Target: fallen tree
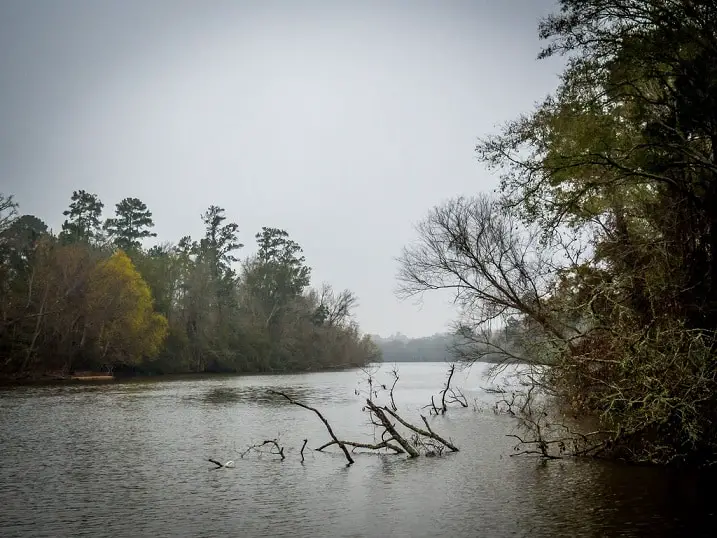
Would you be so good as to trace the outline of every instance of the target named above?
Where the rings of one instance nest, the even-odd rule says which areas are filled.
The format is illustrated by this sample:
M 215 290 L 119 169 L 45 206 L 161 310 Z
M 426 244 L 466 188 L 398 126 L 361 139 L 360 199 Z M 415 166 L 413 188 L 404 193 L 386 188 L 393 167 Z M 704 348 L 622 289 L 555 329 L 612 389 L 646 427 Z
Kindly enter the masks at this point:
M 368 392 L 365 402 L 364 410 L 368 411 L 372 425 L 381 428 L 380 434 L 375 434 L 376 443 L 369 443 L 341 440 L 337 437 L 328 421 L 318 409 L 298 401 L 283 391 L 268 390 L 270 394 L 281 396 L 290 403 L 311 411 L 315 413 L 326 427 L 331 439 L 314 450 L 321 452 L 332 446 L 338 446 L 344 454 L 349 465 L 355 463 L 348 448 L 354 453 L 357 449 L 362 449 L 374 451 L 387 450 L 394 454 L 407 454 L 411 459 L 422 455 L 431 456 L 441 455 L 447 448 L 451 453 L 460 451 L 452 441 L 446 439 L 433 431 L 426 417 L 421 415 L 425 429 L 412 424 L 400 416 L 396 407 L 393 393 L 399 377 L 395 368 L 392 373 L 394 380 L 389 390 L 385 385 L 379 385 L 380 389 L 389 391 L 390 406 L 377 403 L 379 392 L 372 375 L 367 372 Z M 399 425 L 407 430 L 413 435 L 409 438 L 399 430 Z

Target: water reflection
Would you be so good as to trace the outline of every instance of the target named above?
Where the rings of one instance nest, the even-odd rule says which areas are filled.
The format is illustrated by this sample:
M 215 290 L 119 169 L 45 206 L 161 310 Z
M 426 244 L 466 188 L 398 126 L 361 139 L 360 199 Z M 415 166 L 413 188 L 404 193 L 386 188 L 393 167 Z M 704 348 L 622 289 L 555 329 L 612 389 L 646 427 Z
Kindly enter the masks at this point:
M 185 395 L 182 399 L 185 403 L 192 404 L 196 403 L 222 406 L 223 405 L 230 406 L 238 404 L 249 404 L 263 406 L 281 407 L 285 405 L 292 405 L 286 399 L 269 391 L 283 392 L 295 400 L 310 405 L 335 404 L 345 404 L 354 401 L 352 397 L 347 397 L 344 391 L 331 388 L 324 388 L 318 392 L 315 387 L 304 385 L 294 386 L 274 385 L 259 385 L 255 386 L 222 386 L 210 387 L 198 393 Z
M 0 468 L 0 533 L 3 537 L 88 535 L 101 537 L 168 536 L 411 536 L 640 536 L 699 535 L 714 522 L 714 509 L 709 501 L 715 475 L 679 473 L 594 462 L 546 462 L 508 457 L 513 442 L 505 437 L 514 423 L 507 417 L 458 408 L 444 417 L 432 417 L 432 427 L 454 440 L 462 450 L 451 457 L 409 460 L 401 456 L 356 455 L 356 464 L 348 468 L 341 453 L 317 453 L 310 449 L 328 440 L 325 429 L 315 415 L 267 392 L 280 390 L 323 411 L 341 438 L 357 440 L 372 433 L 353 390 L 360 375 L 350 371 L 308 375 L 186 379 L 168 383 L 142 381 L 98 386 L 47 387 L 6 391 L 0 395 L 0 436 L 3 452 Z M 397 404 L 414 414 L 443 385 L 446 365 L 401 365 Z M 236 454 L 252 443 L 278 436 L 288 456 L 284 463 L 273 457 L 239 459 Z M 457 380 L 470 400 L 489 401 L 478 368 Z M 231 472 L 208 472 L 207 457 L 238 462 Z M 303 466 L 298 455 L 304 437 L 310 439 Z

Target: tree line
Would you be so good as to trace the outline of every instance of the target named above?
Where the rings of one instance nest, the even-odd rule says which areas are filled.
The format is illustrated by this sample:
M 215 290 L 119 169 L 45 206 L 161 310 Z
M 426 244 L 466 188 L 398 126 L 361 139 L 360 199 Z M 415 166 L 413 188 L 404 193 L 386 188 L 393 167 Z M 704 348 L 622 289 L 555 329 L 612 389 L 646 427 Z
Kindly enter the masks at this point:
M 79 370 L 139 373 L 230 372 L 270 372 L 360 366 L 381 357 L 368 336 L 363 336 L 351 316 L 358 299 L 350 290 L 335 292 L 329 284 L 311 288 L 310 271 L 300 246 L 282 229 L 265 227 L 255 236 L 258 252 L 240 260 L 239 226 L 227 219 L 224 208 L 212 205 L 201 216 L 205 231 L 203 238 L 182 237 L 176 244 L 164 243 L 145 249 L 142 240 L 156 236 L 151 210 L 138 198 L 126 198 L 116 205 L 114 217 L 102 219 L 104 205 L 96 194 L 81 190 L 73 192 L 60 233 L 53 234 L 42 220 L 32 215 L 20 215 L 13 196 L 0 195 L 0 375 L 7 378 L 66 375 Z
M 480 358 L 489 347 L 507 359 L 532 362 L 531 387 L 548 395 L 562 415 L 593 416 L 601 423 L 602 443 L 581 451 L 640 462 L 666 463 L 715 462 L 717 449 L 717 121 L 717 3 L 705 0 L 560 0 L 558 11 L 540 22 L 540 36 L 547 42 L 539 57 L 563 56 L 567 59 L 558 89 L 530 112 L 509 123 L 499 133 L 482 138 L 475 149 L 481 162 L 501 176 L 498 193 L 456 198 L 433 209 L 418 227 L 420 242 L 405 249 L 401 258 L 401 287 L 405 296 L 435 289 L 453 289 L 461 311 L 456 333 L 475 344 L 476 353 L 463 355 L 466 360 Z M 496 327 L 508 328 L 515 337 L 508 348 L 490 337 Z M 548 444 L 541 438 L 536 450 L 546 455 Z
M 504 354 L 498 353 L 495 349 L 515 349 L 519 344 L 522 334 L 517 321 L 511 318 L 506 326 L 500 329 L 491 331 L 489 339 L 490 345 L 480 345 L 473 339 L 467 339 L 458 334 L 450 332 L 446 333 L 438 333 L 431 336 L 415 338 L 409 338 L 399 333 L 385 338 L 378 335 L 371 335 L 372 340 L 381 352 L 382 360 L 387 363 L 398 362 L 452 362 L 464 359 L 489 363 L 501 362 L 505 360 Z

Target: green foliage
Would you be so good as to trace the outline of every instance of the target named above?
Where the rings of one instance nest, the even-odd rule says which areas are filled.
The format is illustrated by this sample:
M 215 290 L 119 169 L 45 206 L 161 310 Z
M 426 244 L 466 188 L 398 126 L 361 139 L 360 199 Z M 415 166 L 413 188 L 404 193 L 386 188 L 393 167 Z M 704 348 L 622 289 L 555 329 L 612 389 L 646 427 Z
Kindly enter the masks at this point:
M 223 224 L 226 219 L 223 208 L 213 205 L 201 216 L 205 226 L 205 236 L 201 241 L 198 248 L 201 255 L 211 266 L 215 277 L 228 274 L 231 270 L 231 263 L 238 261 L 233 252 L 244 246 L 238 241 L 238 225 L 234 223 Z
M 348 290 L 336 295 L 326 284 L 320 293 L 309 289 L 309 272 L 299 246 L 283 231 L 267 228 L 260 235 L 260 255 L 245 261 L 241 280 L 233 267 L 240 247 L 237 224 L 226 222 L 223 209 L 213 205 L 201 216 L 207 231 L 199 242 L 185 236 L 175 245 L 164 243 L 143 251 L 140 239 L 150 236 L 151 214 L 138 199 L 127 198 L 117 205 L 117 217 L 106 222 L 116 247 L 127 246 L 110 252 L 97 242 L 100 204 L 96 197 L 80 191 L 74 194 L 68 222 L 59 238 L 52 236 L 43 222 L 29 214 L 18 217 L 12 197 L 0 197 L 0 288 L 3 300 L 0 307 L 0 375 L 17 377 L 97 369 L 143 373 L 284 371 L 363 365 L 379 356 L 370 342 L 361 336 L 350 315 L 356 299 Z M 319 321 L 315 316 L 318 311 L 326 313 Z
M 436 209 L 419 228 L 423 241 L 403 254 L 403 288 L 410 293 L 439 288 L 454 289 L 463 312 L 462 333 L 483 346 L 492 324 L 516 331 L 506 319 L 519 319 L 524 359 L 553 365 L 532 380 L 574 411 L 598 416 L 611 437 L 598 453 L 616 455 L 633 461 L 668 462 L 713 462 L 717 453 L 717 399 L 717 364 L 713 350 L 717 328 L 717 116 L 717 3 L 687 0 L 561 0 L 559 12 L 540 23 L 541 36 L 549 42 L 541 56 L 564 54 L 569 58 L 558 89 L 531 113 L 509 123 L 499 134 L 482 139 L 476 148 L 481 161 L 501 174 L 501 203 L 477 199 L 452 201 Z
M 255 257 L 244 266 L 243 282 L 253 295 L 263 302 L 265 306 L 273 308 L 280 308 L 289 301 L 301 295 L 310 282 L 310 268 L 306 266 L 301 247 L 294 241 L 290 239 L 286 231 L 274 228 L 263 227 L 262 232 L 255 235 L 259 249 Z
M 149 231 L 154 225 L 151 211 L 148 210 L 146 205 L 140 199 L 128 197 L 118 203 L 115 210 L 116 218 L 110 218 L 106 220 L 104 227 L 111 237 L 114 244 L 119 248 L 127 250 L 134 250 L 141 248 L 141 240 L 148 237 L 155 237 L 156 233 Z
M 160 350 L 167 333 L 167 319 L 153 310 L 151 291 L 124 251 L 119 250 L 106 260 L 101 260 L 93 269 L 89 277 L 85 299 L 85 338 L 93 340 L 103 360 L 110 365 L 124 364 L 135 365 L 140 363 L 143 358 L 156 356 Z
M 96 195 L 83 190 L 73 191 L 69 208 L 62 214 L 67 217 L 62 226 L 61 238 L 68 242 L 77 241 L 89 241 L 99 239 L 101 235 L 101 216 L 104 205 Z

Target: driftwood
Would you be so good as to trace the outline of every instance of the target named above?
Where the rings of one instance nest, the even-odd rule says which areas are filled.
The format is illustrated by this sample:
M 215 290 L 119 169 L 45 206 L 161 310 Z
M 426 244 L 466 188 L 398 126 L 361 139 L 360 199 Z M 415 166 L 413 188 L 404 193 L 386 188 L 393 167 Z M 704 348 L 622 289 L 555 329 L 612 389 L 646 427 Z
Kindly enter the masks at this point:
M 266 440 L 260 443 L 253 445 L 249 446 L 245 451 L 240 454 L 241 459 L 250 452 L 254 450 L 261 452 L 260 449 L 265 446 L 269 445 L 277 451 L 270 451 L 270 454 L 277 455 L 281 458 L 281 462 L 285 460 L 284 447 L 281 447 L 276 439 L 272 440 Z
M 393 396 L 394 389 L 399 378 L 395 367 L 392 373 L 394 377 L 394 382 L 389 392 L 391 404 L 391 408 L 377 405 L 373 399 L 375 392 L 370 391 L 365 403 L 371 414 L 372 423 L 376 426 L 384 427 L 381 446 L 386 442 L 395 441 L 411 458 L 420 456 L 419 448 L 423 448 L 426 455 L 434 455 L 442 453 L 444 448 L 448 448 L 451 452 L 457 452 L 458 448 L 451 442 L 446 440 L 434 432 L 423 415 L 420 416 L 428 429 L 424 430 L 408 422 L 398 414 Z M 415 434 L 411 441 L 400 434 L 390 418 L 394 419 Z M 453 374 L 454 367 L 452 367 L 446 387 L 450 389 L 450 380 Z M 372 378 L 368 377 L 369 388 L 373 386 Z
M 446 440 L 434 432 L 431 428 L 425 416 L 421 415 L 421 417 L 427 429 L 424 430 L 407 422 L 394 412 L 384 407 L 386 411 L 405 427 L 420 435 L 437 441 L 441 443 L 453 452 L 457 452 L 460 450 L 451 442 Z
M 317 409 L 302 403 L 295 400 L 285 393 L 280 391 L 268 390 L 269 393 L 282 396 L 292 404 L 314 412 L 324 424 L 333 441 L 342 449 L 349 465 L 355 463 L 345 445 L 345 444 L 336 437 L 329 423 L 321 413 Z
M 466 397 L 460 389 L 455 389 L 451 387 L 451 383 L 455 370 L 455 364 L 451 364 L 448 372 L 448 376 L 444 387 L 441 393 L 441 404 L 440 408 L 436 405 L 433 395 L 431 398 L 431 404 L 423 407 L 426 408 L 430 408 L 431 412 L 437 415 L 444 415 L 447 411 L 449 404 L 457 403 L 467 409 L 468 404 Z
M 382 429 L 379 441 L 372 444 L 341 440 L 337 437 L 328 421 L 319 410 L 294 399 L 284 392 L 272 390 L 267 392 L 283 397 L 290 403 L 311 411 L 316 414 L 326 427 L 331 440 L 314 450 L 321 451 L 336 444 L 343 452 L 349 465 L 355 463 L 347 447 L 354 453 L 357 449 L 376 450 L 388 450 L 396 454 L 406 454 L 411 458 L 419 457 L 423 452 L 428 457 L 442 454 L 445 449 L 455 453 L 459 450 L 453 443 L 434 432 L 425 416 L 420 415 L 426 427 L 424 429 L 408 422 L 398 414 L 393 393 L 399 378 L 396 368 L 392 372 L 394 380 L 389 389 L 386 385 L 376 384 L 371 374 L 367 372 L 368 394 L 364 410 L 368 410 L 373 425 Z M 373 398 L 378 396 L 379 388 L 389 392 L 390 407 L 376 403 Z M 452 366 L 441 401 L 444 406 L 452 401 L 445 396 L 450 390 L 450 383 L 454 368 Z M 396 422 L 413 433 L 410 440 L 398 430 Z M 301 461 L 304 462 L 304 450 L 307 443 L 306 438 L 301 448 Z M 264 444 L 273 442 L 266 440 Z M 279 452 L 283 457 L 283 449 Z
M 418 457 L 420 454 L 405 438 L 400 435 L 386 415 L 384 411 L 389 411 L 389 409 L 379 407 L 369 398 L 367 398 L 366 403 L 371 412 L 378 420 L 380 424 L 390 436 L 392 440 L 396 441 L 406 453 L 408 453 L 410 457 Z

